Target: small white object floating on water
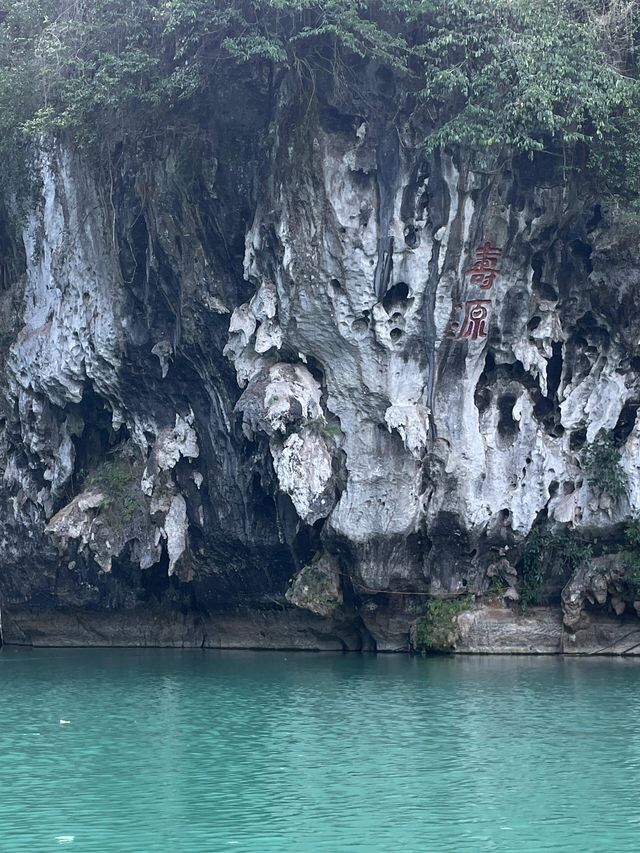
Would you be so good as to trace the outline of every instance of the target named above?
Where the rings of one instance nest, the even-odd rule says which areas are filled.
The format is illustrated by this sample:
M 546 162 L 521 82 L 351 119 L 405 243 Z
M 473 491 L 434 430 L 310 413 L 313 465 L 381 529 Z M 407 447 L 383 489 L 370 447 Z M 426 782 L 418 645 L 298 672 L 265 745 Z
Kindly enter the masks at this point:
M 61 836 L 57 836 L 55 840 L 59 842 L 58 843 L 62 844 L 66 843 L 70 843 L 74 841 L 75 837 L 74 835 L 59 835 Z
M 69 725 L 71 721 L 62 719 L 60 719 L 59 722 L 60 725 Z

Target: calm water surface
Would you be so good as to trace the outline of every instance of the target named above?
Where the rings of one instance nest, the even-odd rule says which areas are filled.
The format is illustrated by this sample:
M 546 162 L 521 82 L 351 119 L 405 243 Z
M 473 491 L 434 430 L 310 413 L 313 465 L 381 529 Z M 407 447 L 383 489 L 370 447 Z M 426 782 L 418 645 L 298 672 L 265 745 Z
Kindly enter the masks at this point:
M 271 853 L 293 851 L 406 851 L 463 853 L 535 851 L 639 851 L 640 847 L 640 665 L 631 661 L 485 658 L 412 659 L 408 657 L 146 650 L 4 650 L 0 654 L 0 850 L 12 853 L 66 850 L 105 853 L 244 851 Z

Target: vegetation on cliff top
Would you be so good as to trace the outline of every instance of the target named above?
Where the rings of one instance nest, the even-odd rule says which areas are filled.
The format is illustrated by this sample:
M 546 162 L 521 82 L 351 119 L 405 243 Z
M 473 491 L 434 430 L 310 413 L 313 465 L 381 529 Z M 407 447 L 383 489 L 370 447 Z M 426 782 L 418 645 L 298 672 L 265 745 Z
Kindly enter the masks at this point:
M 292 71 L 310 99 L 325 84 L 348 93 L 353 103 L 361 102 L 363 115 L 370 105 L 361 86 L 365 69 L 383 69 L 399 112 L 414 117 L 427 149 L 459 144 L 495 152 L 550 150 L 567 170 L 579 167 L 603 188 L 620 195 L 640 192 L 640 110 L 638 1 L 630 0 L 286 0 L 6 0 L 6 16 L 0 25 L 0 143 L 4 161 L 10 165 L 29 142 L 48 132 L 67 132 L 79 145 L 94 146 L 118 139 L 180 131 L 185 114 L 194 113 L 210 91 L 225 92 L 249 79 L 256 94 L 271 97 L 280 73 Z

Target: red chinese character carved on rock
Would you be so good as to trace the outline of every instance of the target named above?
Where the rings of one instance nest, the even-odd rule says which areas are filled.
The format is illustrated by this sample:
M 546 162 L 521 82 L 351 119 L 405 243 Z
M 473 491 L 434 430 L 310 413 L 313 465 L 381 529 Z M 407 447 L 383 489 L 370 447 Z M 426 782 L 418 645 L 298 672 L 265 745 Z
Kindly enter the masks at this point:
M 487 330 L 488 306 L 491 304 L 489 300 L 478 299 L 476 300 L 470 300 L 464 303 L 464 317 L 461 323 L 457 321 L 451 321 L 447 333 L 447 338 L 452 339 L 457 339 L 468 338 L 474 341 L 487 336 Z M 454 305 L 454 310 L 458 311 L 462 311 L 463 306 L 460 302 Z
M 467 337 L 474 341 L 481 337 L 486 337 L 487 333 L 486 328 L 486 322 L 488 315 L 488 306 L 491 300 L 470 300 L 465 303 L 465 314 L 464 319 L 460 333 L 461 338 Z
M 467 270 L 465 274 L 471 274 L 471 285 L 479 285 L 481 289 L 490 289 L 492 286 L 499 272 L 497 265 L 498 260 L 501 254 L 501 249 L 493 245 L 488 241 L 476 249 L 475 264 Z

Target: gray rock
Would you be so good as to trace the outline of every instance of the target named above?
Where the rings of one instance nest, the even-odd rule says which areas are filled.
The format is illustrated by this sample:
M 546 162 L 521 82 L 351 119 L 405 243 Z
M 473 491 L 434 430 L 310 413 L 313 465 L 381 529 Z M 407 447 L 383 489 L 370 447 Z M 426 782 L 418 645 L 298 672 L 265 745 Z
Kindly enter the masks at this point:
M 264 613 L 265 642 L 309 647 L 404 649 L 424 596 L 486 590 L 491 577 L 506 581 L 506 602 L 517 603 L 517 573 L 524 538 L 541 517 L 612 544 L 619 540 L 621 525 L 640 510 L 640 374 L 638 370 L 640 244 L 621 215 L 550 182 L 537 163 L 495 163 L 495 169 L 478 170 L 463 150 L 425 156 L 420 129 L 382 107 L 372 116 L 320 89 L 319 106 L 296 125 L 295 89 L 284 75 L 267 117 L 248 102 L 215 123 L 200 154 L 164 142 L 141 163 L 126 151 L 109 188 L 79 156 L 60 146 L 41 155 L 42 195 L 14 246 L 24 267 L 0 297 L 0 466 L 0 604 L 37 637 L 37 625 L 61 642 L 66 624 L 74 642 L 83 635 L 76 615 L 92 608 L 98 630 L 114 640 L 108 614 L 134 639 L 134 620 L 150 624 L 139 602 L 153 600 L 168 630 L 148 627 L 147 638 L 202 641 L 194 620 L 166 614 L 205 612 L 222 614 L 214 641 L 224 645 L 223 629 L 238 639 L 240 607 L 252 638 Z M 597 631 L 622 650 L 613 626 L 636 618 L 636 598 L 617 569 L 583 566 L 562 592 L 562 610 L 519 613 L 517 607 L 485 608 L 466 615 L 459 650 L 559 650 L 562 644 L 601 649 Z M 581 447 L 615 427 L 626 493 L 615 500 L 588 481 Z M 94 493 L 90 477 L 114 461 L 130 459 L 134 478 Z M 324 601 L 308 573 L 315 556 L 331 593 Z M 194 181 L 181 180 L 186 164 Z

